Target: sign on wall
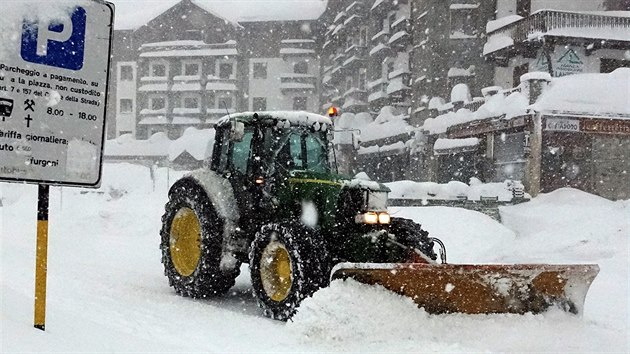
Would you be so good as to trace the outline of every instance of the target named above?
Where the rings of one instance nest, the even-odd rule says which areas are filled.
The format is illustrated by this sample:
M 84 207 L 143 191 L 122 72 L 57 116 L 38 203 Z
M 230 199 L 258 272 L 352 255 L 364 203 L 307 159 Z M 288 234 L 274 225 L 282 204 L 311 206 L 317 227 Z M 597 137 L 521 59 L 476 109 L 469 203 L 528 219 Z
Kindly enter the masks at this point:
M 560 118 L 555 118 L 550 117 L 546 118 L 545 131 L 553 131 L 576 132 L 580 132 L 580 121 L 576 119 Z
M 553 75 L 555 77 L 560 77 L 568 75 L 583 73 L 585 64 L 583 60 L 583 51 L 576 48 L 569 47 L 568 49 L 563 48 L 559 53 L 557 48 L 551 56 Z M 547 57 L 542 50 L 541 50 L 534 64 L 535 71 L 548 72 L 548 61 Z
M 11 181 L 82 186 L 97 186 L 100 182 L 105 120 L 107 89 L 113 25 L 113 4 L 99 1 L 77 1 L 73 2 L 43 1 L 31 7 L 29 15 L 9 17 L 0 29 L 14 28 L 17 40 L 4 35 L 0 57 L 0 181 Z

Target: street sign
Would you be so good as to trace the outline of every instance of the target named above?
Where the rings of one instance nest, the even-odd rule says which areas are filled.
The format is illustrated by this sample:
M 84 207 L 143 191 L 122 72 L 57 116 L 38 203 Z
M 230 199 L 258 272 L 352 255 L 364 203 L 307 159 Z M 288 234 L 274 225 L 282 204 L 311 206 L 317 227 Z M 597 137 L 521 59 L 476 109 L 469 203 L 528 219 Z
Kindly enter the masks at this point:
M 0 52 L 0 181 L 8 181 L 89 187 L 97 187 L 100 183 L 105 127 L 107 93 L 113 24 L 114 6 L 110 3 L 99 1 L 66 1 L 31 1 L 28 13 L 23 16 L 10 16 L 2 18 Z M 5 34 L 13 28 L 15 36 Z

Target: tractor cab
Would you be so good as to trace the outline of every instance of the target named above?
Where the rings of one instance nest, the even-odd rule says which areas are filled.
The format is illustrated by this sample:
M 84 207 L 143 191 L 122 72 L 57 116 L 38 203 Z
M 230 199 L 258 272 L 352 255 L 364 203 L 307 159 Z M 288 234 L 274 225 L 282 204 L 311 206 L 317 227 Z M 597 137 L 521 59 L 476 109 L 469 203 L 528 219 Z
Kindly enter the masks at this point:
M 215 143 L 210 168 L 227 179 L 232 184 L 238 208 L 252 220 L 269 220 L 278 217 L 286 217 L 302 208 L 296 204 L 295 192 L 301 190 L 307 194 L 316 194 L 315 191 L 307 192 L 295 184 L 305 180 L 329 182 L 338 180 L 333 149 L 329 148 L 332 121 L 326 117 L 304 112 L 259 112 L 257 113 L 243 113 L 223 118 L 216 126 Z

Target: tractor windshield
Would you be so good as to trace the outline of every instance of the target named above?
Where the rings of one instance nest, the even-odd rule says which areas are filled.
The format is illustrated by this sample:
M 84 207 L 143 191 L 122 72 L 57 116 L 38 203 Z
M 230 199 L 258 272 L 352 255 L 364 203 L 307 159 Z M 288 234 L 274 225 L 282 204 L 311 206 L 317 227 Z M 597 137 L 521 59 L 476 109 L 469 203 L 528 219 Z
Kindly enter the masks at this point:
M 314 172 L 328 173 L 331 170 L 328 158 L 328 151 L 325 143 L 325 139 L 320 136 L 323 133 L 306 131 L 292 131 L 278 140 L 279 146 L 276 161 L 277 165 L 286 170 L 306 170 Z

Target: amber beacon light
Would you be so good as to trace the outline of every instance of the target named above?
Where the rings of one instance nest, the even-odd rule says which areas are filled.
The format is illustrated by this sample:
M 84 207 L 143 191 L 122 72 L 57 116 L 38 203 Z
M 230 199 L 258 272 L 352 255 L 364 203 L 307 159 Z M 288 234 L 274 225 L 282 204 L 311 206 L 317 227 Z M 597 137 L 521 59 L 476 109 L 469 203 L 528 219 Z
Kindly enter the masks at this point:
M 328 116 L 332 118 L 338 115 L 338 110 L 335 106 L 331 106 L 328 110 Z

